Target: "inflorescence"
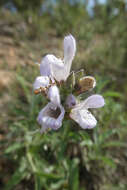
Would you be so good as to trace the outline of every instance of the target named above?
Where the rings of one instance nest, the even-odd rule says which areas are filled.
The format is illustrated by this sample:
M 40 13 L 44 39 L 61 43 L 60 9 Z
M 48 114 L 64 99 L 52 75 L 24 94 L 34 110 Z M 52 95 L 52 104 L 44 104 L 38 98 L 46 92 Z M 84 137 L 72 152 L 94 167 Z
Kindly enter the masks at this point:
M 90 96 L 86 99 L 82 101 L 79 100 L 79 95 L 91 90 L 96 86 L 96 81 L 94 77 L 90 76 L 84 76 L 84 69 L 77 72 L 72 71 L 70 74 L 71 67 L 76 51 L 76 43 L 75 38 L 71 35 L 69 35 L 64 37 L 64 58 L 60 59 L 51 54 L 49 54 L 44 57 L 39 65 L 40 67 L 40 74 L 42 75 L 37 77 L 33 85 L 35 95 L 36 94 L 40 94 L 45 95 L 49 102 L 40 112 L 37 118 L 38 123 L 41 125 L 41 132 L 43 133 L 48 129 L 57 130 L 62 126 L 62 122 L 66 114 L 68 116 L 80 125 L 81 128 L 86 129 L 91 129 L 95 127 L 98 121 L 94 117 L 89 110 L 89 108 L 98 108 L 103 107 L 105 103 L 104 99 L 101 95 L 95 94 Z

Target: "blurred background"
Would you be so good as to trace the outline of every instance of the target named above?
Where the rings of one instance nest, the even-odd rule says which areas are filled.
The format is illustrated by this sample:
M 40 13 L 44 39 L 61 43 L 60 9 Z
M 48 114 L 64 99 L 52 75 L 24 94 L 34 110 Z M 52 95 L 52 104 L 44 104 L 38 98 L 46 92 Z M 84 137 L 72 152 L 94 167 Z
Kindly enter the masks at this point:
M 127 62 L 127 0 L 28 0 L 1 0 L 0 3 L 0 190 L 7 190 L 93 190 L 127 190 Z M 93 93 L 99 93 L 103 95 L 106 101 L 105 107 L 98 110 L 94 110 L 94 114 L 99 121 L 95 129 L 90 131 L 77 129 L 77 124 L 69 120 L 63 122 L 63 126 L 58 132 L 50 131 L 43 135 L 34 132 L 39 128 L 36 119 L 39 111 L 46 103 L 44 98 L 39 95 L 35 96 L 32 90 L 32 85 L 35 78 L 39 73 L 39 69 L 35 62 L 39 62 L 44 55 L 48 53 L 54 54 L 58 57 L 63 56 L 63 37 L 70 33 L 75 36 L 77 43 L 77 52 L 72 66 L 74 70 L 84 68 L 86 75 L 93 75 L 97 81 L 97 85 Z

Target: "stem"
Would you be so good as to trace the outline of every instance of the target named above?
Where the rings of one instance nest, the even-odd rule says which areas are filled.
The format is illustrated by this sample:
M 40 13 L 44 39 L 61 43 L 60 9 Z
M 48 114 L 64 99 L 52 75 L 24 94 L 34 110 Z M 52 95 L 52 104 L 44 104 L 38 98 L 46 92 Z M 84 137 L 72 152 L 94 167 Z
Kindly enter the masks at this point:
M 32 169 L 33 173 L 34 173 L 35 185 L 35 190 L 38 190 L 38 185 L 36 172 L 37 170 L 35 166 L 31 155 L 28 150 L 27 148 L 27 157 Z
M 33 162 L 31 154 L 30 154 L 28 150 L 27 155 L 27 157 L 32 169 L 33 173 L 37 173 L 35 172 L 37 171 L 35 166 Z

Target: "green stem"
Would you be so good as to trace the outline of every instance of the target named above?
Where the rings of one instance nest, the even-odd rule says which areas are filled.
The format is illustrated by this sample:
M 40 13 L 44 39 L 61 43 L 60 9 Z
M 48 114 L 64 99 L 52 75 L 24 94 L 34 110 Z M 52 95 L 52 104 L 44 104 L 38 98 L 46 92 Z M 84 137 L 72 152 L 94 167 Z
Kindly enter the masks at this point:
M 35 185 L 35 190 L 38 190 L 38 185 L 36 172 L 37 170 L 35 166 L 31 155 L 29 151 L 27 149 L 27 157 L 32 169 L 33 173 L 34 173 Z
M 35 166 L 33 162 L 31 154 L 30 154 L 28 150 L 27 155 L 27 157 L 30 164 L 33 172 L 36 173 L 36 171 L 37 171 Z

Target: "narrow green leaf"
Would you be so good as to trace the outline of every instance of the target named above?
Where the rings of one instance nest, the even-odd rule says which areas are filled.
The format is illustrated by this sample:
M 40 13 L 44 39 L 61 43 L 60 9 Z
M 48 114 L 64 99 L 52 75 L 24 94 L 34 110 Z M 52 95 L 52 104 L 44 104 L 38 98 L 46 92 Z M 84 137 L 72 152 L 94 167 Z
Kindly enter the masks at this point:
M 123 95 L 121 93 L 113 91 L 109 91 L 103 94 L 105 97 L 110 97 L 123 98 Z
M 115 141 L 110 141 L 112 142 L 108 142 L 102 145 L 103 148 L 110 147 L 127 147 L 127 144 L 125 142 Z
M 6 154 L 7 152 L 7 154 L 15 151 L 24 147 L 24 144 L 20 142 L 21 143 L 15 143 L 9 146 L 5 151 Z
M 70 173 L 69 178 L 69 189 L 72 190 L 78 190 L 79 188 L 79 173 L 78 166 L 79 160 L 77 159 L 73 159 L 70 164 L 70 168 L 69 173 Z

